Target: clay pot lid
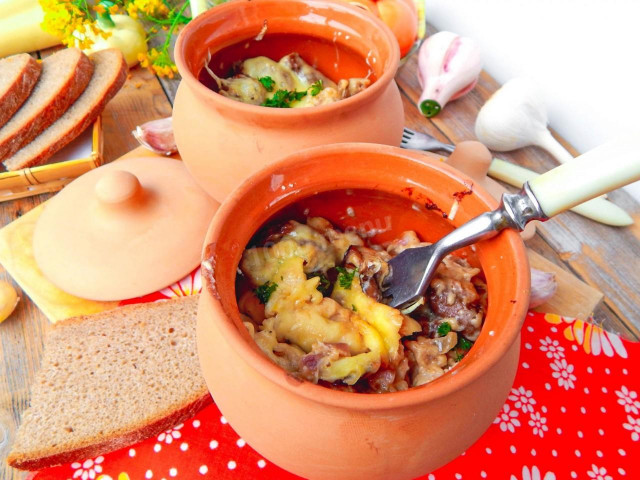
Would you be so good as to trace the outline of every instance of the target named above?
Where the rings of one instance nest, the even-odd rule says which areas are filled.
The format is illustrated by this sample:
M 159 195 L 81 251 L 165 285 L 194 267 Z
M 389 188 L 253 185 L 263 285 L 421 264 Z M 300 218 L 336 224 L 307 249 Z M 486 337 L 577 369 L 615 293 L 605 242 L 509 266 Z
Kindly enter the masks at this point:
M 182 162 L 170 158 L 152 157 L 135 157 L 118 161 L 90 171 L 72 182 L 57 195 L 48 201 L 36 225 L 33 238 L 34 257 L 43 274 L 56 286 L 69 293 L 87 299 L 106 301 L 121 300 L 145 295 L 167 286 L 187 275 L 199 264 L 202 242 L 209 223 L 219 205 L 195 183 Z

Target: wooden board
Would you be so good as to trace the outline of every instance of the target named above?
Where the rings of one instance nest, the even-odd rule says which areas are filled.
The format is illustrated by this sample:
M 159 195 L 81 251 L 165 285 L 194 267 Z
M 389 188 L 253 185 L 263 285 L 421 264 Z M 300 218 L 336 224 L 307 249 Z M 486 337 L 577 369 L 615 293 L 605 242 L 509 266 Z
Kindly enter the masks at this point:
M 531 267 L 554 274 L 558 287 L 556 293 L 549 301 L 534 310 L 546 313 L 553 313 L 569 317 L 578 318 L 582 320 L 587 320 L 593 313 L 604 297 L 603 293 L 581 281 L 574 275 L 553 263 L 532 249 L 528 249 L 529 260 Z

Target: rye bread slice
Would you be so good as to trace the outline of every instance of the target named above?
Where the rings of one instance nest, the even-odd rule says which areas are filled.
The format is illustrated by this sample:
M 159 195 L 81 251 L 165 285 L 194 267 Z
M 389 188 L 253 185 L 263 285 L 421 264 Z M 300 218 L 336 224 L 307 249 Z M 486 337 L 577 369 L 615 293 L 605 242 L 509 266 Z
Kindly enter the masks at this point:
M 0 128 L 4 125 L 22 105 L 33 89 L 37 82 L 41 72 L 41 64 L 27 54 L 18 54 L 0 60 Z
M 196 317 L 198 296 L 188 296 L 160 302 L 125 306 L 97 314 L 69 319 L 55 325 L 46 340 L 41 368 L 32 387 L 30 407 L 24 413 L 12 450 L 6 460 L 14 468 L 34 470 L 93 457 L 124 447 L 160 433 L 189 418 L 211 401 L 199 365 L 196 349 Z
M 42 60 L 42 70 L 39 80 L 28 98 L 22 106 L 0 130 L 0 160 L 10 157 L 23 146 L 39 135 L 44 130 L 60 117 L 79 96 L 88 84 L 93 72 L 93 64 L 83 52 L 74 48 L 68 48 L 60 51 Z
M 95 67 L 91 80 L 84 91 L 65 113 L 53 124 L 12 156 L 3 162 L 7 170 L 16 170 L 42 164 L 57 152 L 83 132 L 95 119 L 99 115 L 110 100 L 120 89 L 126 80 L 128 69 L 123 55 L 118 49 L 107 49 L 89 55 Z

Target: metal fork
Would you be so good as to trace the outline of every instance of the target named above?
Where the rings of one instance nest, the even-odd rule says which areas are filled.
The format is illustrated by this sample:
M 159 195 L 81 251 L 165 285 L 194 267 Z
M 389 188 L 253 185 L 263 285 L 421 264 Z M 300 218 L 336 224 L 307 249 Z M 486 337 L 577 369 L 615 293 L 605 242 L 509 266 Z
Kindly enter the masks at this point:
M 390 274 L 384 281 L 382 294 L 389 299 L 388 304 L 393 307 L 407 306 L 418 301 L 423 296 L 438 265 L 444 256 L 460 248 L 494 236 L 507 227 L 521 232 L 530 220 L 545 220 L 581 203 L 619 187 L 640 179 L 640 140 L 633 135 L 623 139 L 603 145 L 526 182 L 519 193 L 503 195 L 499 208 L 491 212 L 485 212 L 460 226 L 430 246 L 406 249 L 389 261 Z
M 421 132 L 417 132 L 405 127 L 403 131 L 402 139 L 400 145 L 402 148 L 429 151 L 435 151 L 442 150 L 450 153 L 454 151 L 455 146 L 441 142 L 436 139 L 432 136 Z

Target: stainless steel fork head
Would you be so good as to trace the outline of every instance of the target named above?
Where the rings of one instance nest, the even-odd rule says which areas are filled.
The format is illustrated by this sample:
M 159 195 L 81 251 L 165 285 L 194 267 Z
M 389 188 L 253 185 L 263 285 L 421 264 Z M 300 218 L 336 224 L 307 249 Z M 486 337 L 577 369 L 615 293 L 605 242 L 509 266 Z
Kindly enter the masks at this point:
M 432 136 L 425 133 L 414 131 L 405 127 L 404 130 L 400 146 L 404 148 L 411 149 L 429 151 L 437 151 L 442 150 L 450 153 L 454 150 L 455 146 L 444 143 L 439 141 Z

